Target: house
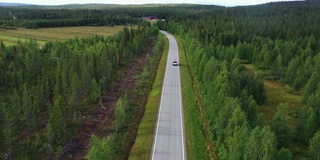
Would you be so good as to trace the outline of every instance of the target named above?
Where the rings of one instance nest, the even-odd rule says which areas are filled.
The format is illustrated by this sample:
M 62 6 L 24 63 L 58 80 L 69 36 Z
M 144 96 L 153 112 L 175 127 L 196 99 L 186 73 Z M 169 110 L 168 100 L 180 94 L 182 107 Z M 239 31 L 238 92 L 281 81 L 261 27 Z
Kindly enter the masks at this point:
M 143 17 L 142 18 L 142 19 L 147 20 L 156 20 L 158 18 L 155 16 L 145 16 Z

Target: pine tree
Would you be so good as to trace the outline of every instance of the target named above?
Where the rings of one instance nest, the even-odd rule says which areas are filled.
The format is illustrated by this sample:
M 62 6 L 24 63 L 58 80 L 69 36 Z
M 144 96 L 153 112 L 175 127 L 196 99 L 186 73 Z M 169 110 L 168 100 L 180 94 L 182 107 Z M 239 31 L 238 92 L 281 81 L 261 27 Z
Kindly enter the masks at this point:
M 313 72 L 314 65 L 312 64 L 313 62 L 312 63 L 312 58 L 310 55 L 305 61 L 302 68 L 303 78 L 302 76 L 303 80 L 303 84 L 304 83 L 309 79 L 307 78 L 310 78 Z
M 82 67 L 81 69 L 82 69 L 81 73 L 81 77 L 80 77 L 82 82 L 82 86 L 83 96 L 88 97 L 89 97 L 91 92 L 90 92 L 92 87 L 91 84 L 92 84 L 91 82 L 93 77 L 90 75 L 94 72 L 93 71 L 92 65 L 94 64 L 87 64 L 87 65 Z
M 81 81 L 77 73 L 73 73 L 71 79 L 71 92 L 69 97 L 68 104 L 70 107 L 71 112 L 76 115 L 76 117 L 80 116 L 77 114 L 80 112 L 81 92 Z
M 290 150 L 285 148 L 281 148 L 277 154 L 276 159 L 281 160 L 292 160 L 293 158 L 293 156 Z
M 64 90 L 62 82 L 62 78 L 61 74 L 62 74 L 61 66 L 58 66 L 56 72 L 55 80 L 54 91 L 54 99 L 58 99 L 56 98 L 60 95 L 66 96 L 64 94 Z
M 300 64 L 300 60 L 299 57 L 297 57 L 293 58 L 289 63 L 285 74 L 285 82 L 290 83 L 288 84 L 292 84 L 294 81 L 296 77 L 296 71 L 297 71 Z
M 13 110 L 14 108 L 14 112 L 16 116 L 15 117 L 15 122 L 17 126 L 19 126 L 20 129 L 22 128 L 23 124 L 20 123 L 22 122 L 24 118 L 23 111 L 22 100 L 21 96 L 16 88 L 15 90 L 14 88 L 12 97 L 12 101 L 11 105 Z M 19 130 L 21 131 L 23 130 Z
M 320 78 L 318 71 L 314 71 L 311 77 L 308 81 L 305 87 L 305 91 L 304 91 L 302 100 L 305 104 L 307 101 L 307 100 L 311 94 L 315 92 L 316 89 L 319 82 Z
M 258 106 L 253 97 L 254 96 L 250 96 L 248 99 L 249 103 L 248 108 L 246 114 L 247 112 L 247 118 L 249 125 L 253 128 L 260 123 L 257 122 L 258 115 L 257 117 L 257 106 Z
M 214 76 L 219 69 L 219 62 L 213 57 L 212 56 L 208 62 L 206 62 L 206 63 L 202 73 L 202 78 L 203 76 L 202 80 L 204 83 L 204 84 L 208 83 L 213 80 Z
M 239 56 L 240 55 L 236 54 L 233 59 L 230 65 L 230 75 L 232 79 L 233 83 L 231 91 L 233 92 L 232 96 L 240 95 L 242 91 L 241 90 L 241 76 L 240 71 L 242 70 L 241 67 L 242 67 L 240 61 Z
M 272 65 L 270 65 L 272 61 L 272 57 L 270 52 L 267 48 L 267 46 L 263 46 L 263 50 L 262 48 L 261 53 L 263 56 L 263 58 L 262 65 L 264 69 L 270 69 L 268 68 Z
M 92 79 L 91 84 L 92 88 L 91 95 L 91 101 L 94 102 L 95 102 L 100 98 L 101 92 L 100 86 L 95 79 L 96 78 Z
M 271 126 L 272 131 L 274 132 L 276 136 L 279 143 L 279 146 L 282 147 L 286 146 L 290 140 L 291 134 L 291 130 L 289 126 L 290 120 L 289 114 L 288 111 L 288 104 L 284 104 L 282 103 L 277 106 L 278 110 L 273 119 Z
M 235 108 L 239 106 L 239 103 L 233 98 L 228 97 L 224 99 L 224 103 L 221 105 L 216 106 L 219 110 L 217 117 L 215 121 L 214 128 L 218 138 L 221 138 L 223 142 L 226 133 L 225 132 L 225 128 L 226 128 L 231 117 L 233 112 L 234 112 Z
M 244 147 L 249 137 L 249 135 L 248 124 L 243 111 L 242 112 L 239 106 L 233 111 L 231 118 L 229 120 L 228 125 L 225 130 L 226 134 L 226 143 L 228 150 L 229 155 L 227 159 L 243 159 L 244 153 Z
M 315 160 L 319 160 L 320 158 L 320 131 L 317 131 L 317 132 L 310 141 L 308 154 L 309 158 Z
M 120 97 L 117 102 L 116 105 L 115 113 L 116 117 L 116 130 L 118 131 L 126 124 L 124 124 L 126 116 L 126 111 L 125 107 L 126 107 L 124 103 L 125 99 L 124 101 L 123 97 Z
M 29 92 L 26 84 L 24 84 L 23 87 L 22 102 L 23 120 L 25 123 L 26 124 L 28 133 L 31 134 L 33 132 L 34 124 L 34 122 L 33 124 L 36 115 L 35 114 L 33 108 L 33 104 L 30 93 L 32 92 Z
M 275 159 L 276 151 L 276 139 L 275 135 L 271 132 L 269 127 L 266 126 L 262 128 L 261 127 L 257 127 L 250 133 L 250 137 L 245 145 L 244 159 L 251 160 L 253 159 L 258 160 L 270 160 Z
M 314 107 L 309 107 L 306 114 L 307 118 L 305 123 L 304 126 L 304 133 L 305 141 L 307 142 L 314 134 L 319 127 L 317 127 L 317 120 L 316 113 L 313 108 Z
M 6 87 L 5 84 L 6 86 L 5 79 L 4 69 L 5 65 L 4 58 L 1 56 L 5 54 L 3 53 L 2 53 L 1 49 L 0 51 L 0 87 Z
M 319 82 L 316 90 L 314 94 L 313 92 L 308 98 L 307 103 L 307 107 L 309 108 L 313 108 L 313 111 L 312 111 L 315 116 L 316 121 L 315 124 L 319 124 L 320 122 L 319 117 L 320 119 L 320 84 Z M 319 125 L 315 125 L 313 126 L 309 126 L 312 127 L 316 130 L 320 129 L 320 126 Z M 310 116 L 311 114 L 307 117 L 310 118 L 311 118 Z M 313 117 L 312 119 L 314 119 Z
M 281 79 L 283 75 L 283 59 L 281 55 L 282 54 L 279 54 L 273 64 L 271 68 L 274 75 L 276 79 Z
M 2 132 L 4 136 L 5 147 L 7 148 L 7 155 L 8 153 L 11 158 L 11 155 L 13 152 L 14 147 L 13 142 L 17 139 L 18 135 L 17 134 L 18 129 L 17 127 L 16 120 L 15 116 L 16 116 L 13 106 L 9 106 L 9 105 L 3 102 L 1 103 L 0 104 L 0 112 L 4 114 L 3 121 L 4 122 L 2 125 L 3 127 Z
M 101 139 L 94 135 L 92 135 L 90 139 L 90 148 L 86 156 L 85 157 L 86 160 L 94 160 L 92 159 L 99 160 L 111 160 L 115 159 L 115 151 L 113 147 L 114 147 L 111 137 Z
M 52 110 L 50 114 L 49 123 L 47 127 L 47 134 L 48 144 L 51 145 L 54 150 L 56 146 L 62 145 L 65 140 L 66 136 L 67 138 L 66 131 L 66 123 L 64 115 L 63 110 L 62 96 L 58 96 L 54 102 L 53 110 Z

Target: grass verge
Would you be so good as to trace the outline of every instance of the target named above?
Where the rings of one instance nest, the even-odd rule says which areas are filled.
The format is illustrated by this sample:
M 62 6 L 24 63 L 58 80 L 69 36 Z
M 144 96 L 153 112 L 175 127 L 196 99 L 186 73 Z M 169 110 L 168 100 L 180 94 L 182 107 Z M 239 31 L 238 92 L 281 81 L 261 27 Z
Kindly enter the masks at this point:
M 165 44 L 164 51 L 161 58 L 158 68 L 157 73 L 152 89 L 148 98 L 148 103 L 147 101 L 145 112 L 140 124 L 134 146 L 133 147 L 129 157 L 130 160 L 149 160 L 151 157 L 152 146 L 154 137 L 154 132 L 158 115 L 158 112 L 160 103 L 162 86 L 163 82 L 163 78 L 165 73 L 167 57 L 168 53 L 168 40 L 163 36 L 161 37 L 165 39 Z
M 181 79 L 182 100 L 183 105 L 184 117 L 184 123 L 185 137 L 187 156 L 186 158 L 191 160 L 196 159 L 206 160 L 210 159 L 206 149 L 206 141 L 205 137 L 203 133 L 203 129 L 201 121 L 201 116 L 198 105 L 196 101 L 197 98 L 194 92 L 192 84 L 193 84 L 191 76 L 189 72 L 188 66 L 189 66 L 184 47 L 181 41 L 178 38 L 177 40 L 179 48 L 179 59 Z

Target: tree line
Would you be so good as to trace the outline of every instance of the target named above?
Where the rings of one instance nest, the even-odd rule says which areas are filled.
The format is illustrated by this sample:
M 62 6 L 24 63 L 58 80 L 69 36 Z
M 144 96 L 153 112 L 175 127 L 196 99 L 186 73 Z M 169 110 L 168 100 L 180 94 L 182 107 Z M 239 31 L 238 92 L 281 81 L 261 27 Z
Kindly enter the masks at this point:
M 1 7 L 0 25 L 4 27 L 19 27 L 37 29 L 35 28 L 58 27 L 83 26 L 102 26 L 109 25 L 107 26 L 122 25 L 138 25 L 144 21 L 139 17 L 133 17 L 128 14 L 124 13 L 118 13 L 115 11 L 96 9 L 48 9 L 44 8 L 16 7 Z
M 105 5 L 101 4 L 97 5 L 91 4 L 85 5 L 73 5 L 51 6 L 31 6 L 9 7 L 0 7 L 0 26 L 7 28 L 14 28 L 18 27 L 31 28 L 58 27 L 81 26 L 102 26 L 107 25 L 111 26 L 118 25 L 139 25 L 143 22 L 142 17 L 147 16 L 155 16 L 161 19 L 175 19 L 185 17 L 198 17 L 197 14 L 189 13 L 191 10 L 197 13 L 203 13 L 204 11 L 211 10 L 215 8 L 222 8 L 217 6 L 195 5 L 179 5 L 175 4 L 169 5 L 163 5 L 159 4 L 151 5 Z

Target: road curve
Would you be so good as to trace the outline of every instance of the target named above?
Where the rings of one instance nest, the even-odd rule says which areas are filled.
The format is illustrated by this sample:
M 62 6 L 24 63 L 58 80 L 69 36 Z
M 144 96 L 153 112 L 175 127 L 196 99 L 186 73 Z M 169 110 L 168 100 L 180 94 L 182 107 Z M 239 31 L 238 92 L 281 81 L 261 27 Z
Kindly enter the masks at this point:
M 184 130 L 183 127 L 183 117 L 181 95 L 180 75 L 180 71 L 179 66 L 173 66 L 172 62 L 175 57 L 179 63 L 178 50 L 178 46 L 176 41 L 174 37 L 165 31 L 161 31 L 169 40 L 169 49 L 164 80 L 163 85 L 162 91 L 162 95 L 159 109 L 158 118 L 155 136 L 153 144 L 152 160 L 185 160 Z

